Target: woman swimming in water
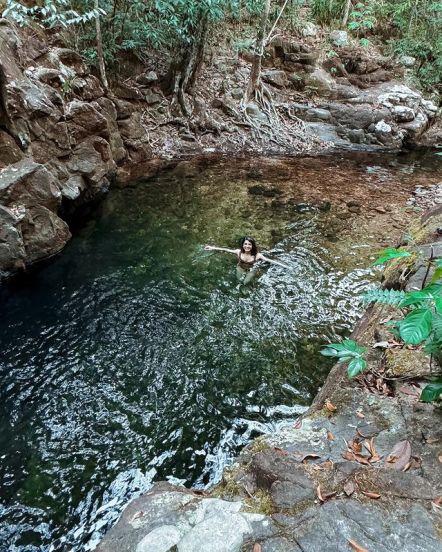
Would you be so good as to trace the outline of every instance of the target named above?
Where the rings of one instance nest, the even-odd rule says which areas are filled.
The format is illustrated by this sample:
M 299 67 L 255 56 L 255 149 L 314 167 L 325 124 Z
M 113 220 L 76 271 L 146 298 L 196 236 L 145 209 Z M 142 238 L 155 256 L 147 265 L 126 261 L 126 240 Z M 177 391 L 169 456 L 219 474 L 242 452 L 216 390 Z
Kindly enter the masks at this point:
M 237 269 L 237 276 L 239 281 L 245 284 L 249 283 L 253 278 L 256 273 L 255 264 L 259 261 L 263 261 L 278 265 L 287 268 L 284 264 L 270 259 L 258 252 L 256 241 L 247 235 L 240 240 L 240 249 L 230 249 L 208 245 L 205 246 L 205 250 L 211 250 L 222 251 L 235 254 L 238 260 Z

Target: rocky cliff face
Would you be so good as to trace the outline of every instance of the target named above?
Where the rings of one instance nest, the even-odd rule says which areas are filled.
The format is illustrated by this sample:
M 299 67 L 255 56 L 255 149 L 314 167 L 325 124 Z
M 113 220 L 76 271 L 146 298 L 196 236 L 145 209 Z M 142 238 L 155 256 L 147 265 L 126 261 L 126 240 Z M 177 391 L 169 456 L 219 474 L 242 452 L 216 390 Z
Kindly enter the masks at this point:
M 165 63 L 146 67 L 134 64 L 131 76 L 105 93 L 96 77 L 91 75 L 79 55 L 71 50 L 50 45 L 47 36 L 37 29 L 19 30 L 0 19 L 0 279 L 60 251 L 71 236 L 62 213 L 94 199 L 107 190 L 115 175 L 122 180 L 146 173 L 146 162 L 189 155 L 219 152 L 299 153 L 313 146 L 317 150 L 336 146 L 349 149 L 399 148 L 408 143 L 429 145 L 442 141 L 442 131 L 434 125 L 438 107 L 395 79 L 403 73 L 392 61 L 382 57 L 368 57 L 360 48 L 337 45 L 332 60 L 320 49 L 320 36 L 313 35 L 303 39 L 285 38 L 274 41 L 267 49 L 264 61 L 263 80 L 273 98 L 280 129 L 272 133 L 267 113 L 258 105 L 241 103 L 250 68 L 250 60 L 246 51 L 239 57 L 223 56 L 204 67 L 192 97 L 193 113 L 188 119 L 173 110 L 173 103 L 161 91 Z
M 70 230 L 60 215 L 66 203 L 77 205 L 93 199 L 107 190 L 115 175 L 117 164 L 127 159 L 133 163 L 151 156 L 150 148 L 146 147 L 145 131 L 132 116 L 131 109 L 106 97 L 97 78 L 89 74 L 86 66 L 75 52 L 62 48 L 50 48 L 44 38 L 29 32 L 18 33 L 4 19 L 0 23 L 0 278 L 60 251 L 70 238 Z

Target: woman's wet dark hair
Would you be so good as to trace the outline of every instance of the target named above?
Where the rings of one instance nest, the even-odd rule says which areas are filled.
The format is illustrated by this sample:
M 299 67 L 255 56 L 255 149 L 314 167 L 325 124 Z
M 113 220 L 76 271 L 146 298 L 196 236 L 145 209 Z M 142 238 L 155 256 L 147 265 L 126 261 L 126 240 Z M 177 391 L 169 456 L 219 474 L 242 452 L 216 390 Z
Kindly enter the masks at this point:
M 258 251 L 255 239 L 251 237 L 247 236 L 243 236 L 245 237 L 241 238 L 240 243 L 241 252 L 245 253 L 243 246 L 245 241 L 249 241 L 252 245 L 251 255 L 256 256 L 258 252 Z

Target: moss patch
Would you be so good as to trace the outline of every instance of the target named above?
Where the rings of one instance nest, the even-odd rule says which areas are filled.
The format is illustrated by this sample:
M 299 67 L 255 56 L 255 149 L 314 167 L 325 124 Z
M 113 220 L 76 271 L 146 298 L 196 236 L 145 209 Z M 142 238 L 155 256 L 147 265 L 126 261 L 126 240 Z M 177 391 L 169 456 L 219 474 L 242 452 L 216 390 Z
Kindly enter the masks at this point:
M 227 498 L 231 498 L 240 496 L 244 495 L 244 490 L 238 480 L 242 473 L 242 467 L 238 465 L 234 465 L 236 466 L 231 468 L 224 471 L 222 480 L 210 493 L 212 497 Z
M 412 350 L 403 348 L 405 349 L 393 349 L 385 351 L 385 356 L 387 371 L 389 376 L 401 376 L 415 377 L 427 375 L 430 373 L 430 367 L 429 356 L 425 354 L 422 350 Z
M 266 515 L 270 515 L 274 513 L 275 509 L 271 497 L 269 490 L 258 489 L 253 496 L 245 500 L 244 511 L 255 513 L 258 513 Z

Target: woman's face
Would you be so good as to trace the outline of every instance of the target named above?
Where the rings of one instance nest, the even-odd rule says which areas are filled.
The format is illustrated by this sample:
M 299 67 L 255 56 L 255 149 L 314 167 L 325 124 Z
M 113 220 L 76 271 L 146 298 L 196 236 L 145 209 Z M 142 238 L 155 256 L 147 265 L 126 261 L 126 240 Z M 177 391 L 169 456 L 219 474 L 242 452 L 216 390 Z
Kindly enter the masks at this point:
M 248 240 L 245 240 L 243 244 L 243 250 L 246 252 L 251 252 L 253 245 L 252 247 L 252 243 Z

